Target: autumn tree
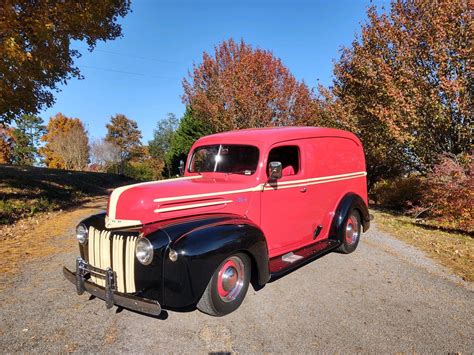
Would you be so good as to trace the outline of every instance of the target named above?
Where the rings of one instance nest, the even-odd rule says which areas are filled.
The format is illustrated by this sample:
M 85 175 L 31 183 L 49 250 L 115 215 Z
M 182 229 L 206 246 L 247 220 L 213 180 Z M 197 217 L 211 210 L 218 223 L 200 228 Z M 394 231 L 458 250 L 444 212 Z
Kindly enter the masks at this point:
M 271 52 L 260 49 L 256 49 L 242 41 L 238 43 L 231 39 L 221 43 L 215 47 L 213 55 L 203 53 L 202 63 L 194 66 L 188 77 L 183 80 L 184 94 L 182 98 L 184 103 L 191 108 L 194 116 L 207 122 L 214 132 L 240 128 L 274 126 L 297 124 L 304 122 L 313 115 L 313 102 L 310 91 L 304 83 L 298 82 L 285 66 Z
M 24 165 L 33 165 L 39 156 L 38 152 L 38 148 L 42 135 L 47 131 L 42 118 L 34 115 L 24 115 L 16 120 L 16 127 L 12 129 L 11 137 L 13 141 L 11 155 L 13 164 Z
M 87 160 L 88 158 L 88 148 L 89 150 L 87 134 L 82 122 L 79 118 L 69 118 L 60 113 L 59 113 L 49 119 L 49 121 L 46 129 L 46 134 L 41 137 L 41 141 L 45 142 L 45 146 L 40 149 L 40 154 L 44 157 L 44 161 L 47 167 L 52 168 L 67 169 L 71 168 L 70 158 L 63 156 L 65 149 L 60 148 L 62 145 L 62 141 L 68 137 L 73 138 L 69 132 L 71 131 L 80 137 L 74 137 L 75 143 L 79 142 L 83 142 L 85 145 L 80 157 L 78 157 L 78 162 L 84 161 L 85 151 L 87 151 Z M 79 169 L 82 163 L 78 163 L 71 169 Z M 68 162 L 64 160 L 68 158 Z
M 391 2 L 390 12 L 379 14 L 373 5 L 368 11 L 368 23 L 362 27 L 361 36 L 355 39 L 350 48 L 344 48 L 341 57 L 334 69 L 335 79 L 332 92 L 322 92 L 317 105 L 326 109 L 326 114 L 333 124 L 350 128 L 362 138 L 367 156 L 369 174 L 374 180 L 392 173 L 407 171 L 425 172 L 435 164 L 440 153 L 447 152 L 454 154 L 470 152 L 473 104 L 472 47 L 473 29 L 470 10 L 466 0 L 429 1 L 425 0 L 395 0 Z
M 64 164 L 64 168 L 68 170 L 83 170 L 87 167 L 89 160 L 89 148 L 87 132 L 84 129 L 82 125 L 74 124 L 66 131 L 59 132 L 51 139 L 50 148 L 56 155 L 61 157 Z
M 136 121 L 129 119 L 124 114 L 117 114 L 111 118 L 110 123 L 106 125 L 107 130 L 106 141 L 111 142 L 120 148 L 120 173 L 124 173 L 125 162 L 132 157 L 134 153 L 141 148 L 141 141 L 142 136 Z
M 93 50 L 97 42 L 111 40 L 121 36 L 121 27 L 118 23 L 118 18 L 126 15 L 130 8 L 130 0 L 117 0 L 45 1 L 5 0 L 0 3 L 0 122 L 8 123 L 22 114 L 34 114 L 45 107 L 50 107 L 54 102 L 53 92 L 57 90 L 58 84 L 63 84 L 72 77 L 81 78 L 80 72 L 73 61 L 81 55 L 78 50 L 71 48 L 72 41 L 83 41 L 88 44 L 89 52 Z
M 11 133 L 12 129 L 11 128 L 0 125 L 0 164 L 11 164 L 12 160 L 12 149 L 13 141 Z
M 309 125 L 330 127 L 342 129 L 350 131 L 356 134 L 363 142 L 365 153 L 368 185 L 371 189 L 376 182 L 382 179 L 397 177 L 410 170 L 411 163 L 402 144 L 397 141 L 385 125 L 381 125 L 378 121 L 372 119 L 372 116 L 362 115 L 358 115 L 357 111 L 353 111 L 353 106 L 345 100 L 335 96 L 331 90 L 320 86 L 319 89 L 319 94 L 316 100 L 316 114 L 306 123 Z

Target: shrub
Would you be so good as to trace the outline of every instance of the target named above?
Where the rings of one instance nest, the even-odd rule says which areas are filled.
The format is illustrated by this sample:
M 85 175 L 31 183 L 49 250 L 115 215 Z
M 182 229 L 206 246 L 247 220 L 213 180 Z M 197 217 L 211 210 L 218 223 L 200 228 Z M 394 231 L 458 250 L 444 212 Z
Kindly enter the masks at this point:
M 141 181 L 147 181 L 154 180 L 156 173 L 154 167 L 149 160 L 145 161 L 131 161 L 126 163 L 124 167 L 124 175 L 133 179 Z
M 459 229 L 469 232 L 474 230 L 473 224 L 474 216 L 473 205 L 474 207 L 474 193 L 473 164 L 472 155 L 454 156 L 445 154 L 440 156 L 438 163 L 427 176 L 426 185 L 422 197 L 422 207 L 429 209 L 429 216 L 435 219 L 438 224 L 445 227 Z
M 424 182 L 423 178 L 417 175 L 411 175 L 406 177 L 402 177 L 392 180 L 382 180 L 376 183 L 372 189 L 370 195 L 371 199 L 375 201 L 375 203 L 384 207 L 400 211 L 406 211 L 420 204 Z

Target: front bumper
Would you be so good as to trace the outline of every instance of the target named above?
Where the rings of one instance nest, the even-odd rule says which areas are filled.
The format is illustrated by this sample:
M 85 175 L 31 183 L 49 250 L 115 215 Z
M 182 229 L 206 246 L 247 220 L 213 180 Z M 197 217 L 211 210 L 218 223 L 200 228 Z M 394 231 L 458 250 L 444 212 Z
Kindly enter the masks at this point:
M 71 271 L 63 266 L 63 273 L 66 279 L 76 285 L 77 294 L 81 295 L 86 291 L 92 295 L 97 297 L 105 301 L 108 309 L 114 305 L 139 312 L 157 316 L 161 313 L 161 307 L 158 301 L 139 297 L 134 295 L 116 292 L 115 287 L 115 278 L 113 270 L 109 268 L 105 271 L 96 268 L 90 265 L 80 258 L 76 259 L 76 272 Z M 101 287 L 85 279 L 91 275 L 105 279 L 106 287 Z

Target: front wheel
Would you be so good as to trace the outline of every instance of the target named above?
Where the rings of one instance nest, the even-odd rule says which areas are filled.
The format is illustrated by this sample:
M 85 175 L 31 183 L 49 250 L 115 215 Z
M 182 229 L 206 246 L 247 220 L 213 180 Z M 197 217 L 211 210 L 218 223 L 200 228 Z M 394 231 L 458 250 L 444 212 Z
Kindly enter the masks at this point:
M 236 310 L 242 303 L 248 289 L 251 273 L 251 265 L 249 257 L 245 254 L 239 253 L 226 258 L 215 271 L 196 307 L 203 312 L 213 316 L 224 316 Z
M 357 247 L 360 239 L 361 231 L 361 220 L 360 213 L 356 210 L 352 208 L 346 222 L 344 226 L 343 233 L 341 240 L 342 244 L 336 251 L 346 254 L 352 253 Z

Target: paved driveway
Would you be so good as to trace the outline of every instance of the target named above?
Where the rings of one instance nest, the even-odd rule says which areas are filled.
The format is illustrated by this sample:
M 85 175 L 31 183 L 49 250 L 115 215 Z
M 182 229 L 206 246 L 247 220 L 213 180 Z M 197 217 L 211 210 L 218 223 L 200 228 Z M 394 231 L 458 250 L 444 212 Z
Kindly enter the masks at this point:
M 253 353 L 261 352 L 292 353 L 327 352 L 460 352 L 469 353 L 474 351 L 474 297 L 472 284 L 465 283 L 452 276 L 416 250 L 379 231 L 374 224 L 369 233 L 364 235 L 357 251 L 350 255 L 330 254 L 268 285 L 258 292 L 250 288 L 244 303 L 235 313 L 223 318 L 213 318 L 196 311 L 184 313 L 165 312 L 157 319 L 126 311 L 106 310 L 104 303 L 98 299 L 88 300 L 88 295 L 76 296 L 73 285 L 64 280 L 61 273 L 61 265 L 73 266 L 75 253 L 70 251 L 35 260 L 24 265 L 22 273 L 17 275 L 12 286 L 0 294 L 0 347 L 1 351 L 42 352 L 74 351 L 81 352 L 230 352 Z M 62 240 L 72 236 L 62 235 L 55 241 Z

